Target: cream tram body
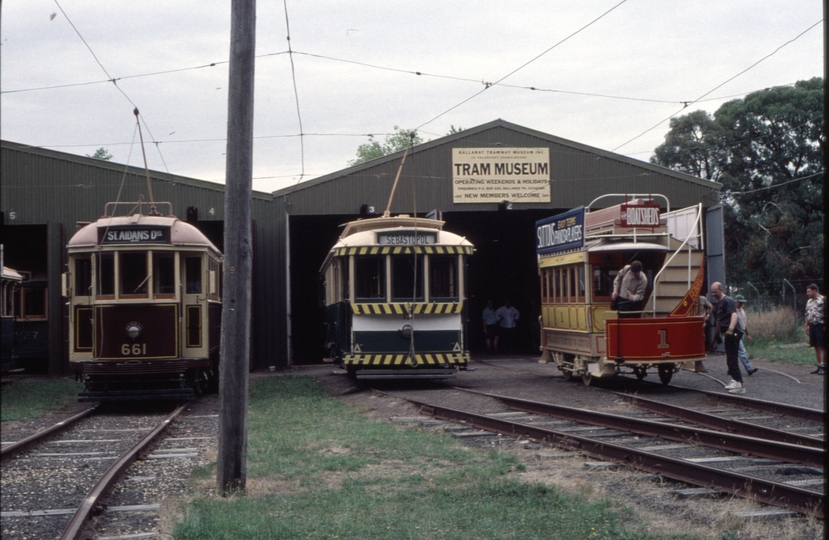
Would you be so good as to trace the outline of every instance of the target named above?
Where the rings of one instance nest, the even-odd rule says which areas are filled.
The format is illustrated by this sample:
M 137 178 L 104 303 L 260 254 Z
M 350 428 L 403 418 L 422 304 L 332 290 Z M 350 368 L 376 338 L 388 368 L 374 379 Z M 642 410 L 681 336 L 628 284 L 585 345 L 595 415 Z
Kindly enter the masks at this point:
M 453 376 L 468 365 L 469 355 L 466 339 L 466 290 L 465 271 L 467 258 L 475 249 L 465 238 L 442 229 L 443 221 L 407 216 L 361 219 L 346 224 L 340 238 L 330 251 L 321 269 L 325 287 L 326 346 L 332 360 L 359 378 L 443 378 Z
M 145 215 L 141 213 L 118 217 L 105 216 L 79 230 L 68 243 L 68 270 L 63 279 L 64 294 L 69 300 L 69 344 L 70 366 L 87 387 L 81 400 L 153 399 L 185 399 L 217 384 L 221 314 L 221 253 L 196 227 L 179 220 L 169 212 L 165 215 Z M 155 203 L 159 207 L 170 203 Z

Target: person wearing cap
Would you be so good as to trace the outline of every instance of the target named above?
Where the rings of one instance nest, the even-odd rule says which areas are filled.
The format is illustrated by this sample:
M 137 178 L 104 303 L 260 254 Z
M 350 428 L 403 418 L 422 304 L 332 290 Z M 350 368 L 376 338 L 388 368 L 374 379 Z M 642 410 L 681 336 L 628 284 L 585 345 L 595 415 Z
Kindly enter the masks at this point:
M 742 328 L 743 335 L 749 343 L 752 339 L 747 328 L 747 318 L 743 306 L 747 302 L 743 295 L 738 294 L 733 297 L 735 299 L 738 317 L 738 326 Z M 747 356 L 746 349 L 742 338 L 739 343 L 738 353 L 738 357 L 750 377 L 752 375 L 760 369 L 752 366 Z
M 626 265 L 617 275 L 614 280 L 613 289 L 611 299 L 618 301 L 619 318 L 639 318 L 644 307 L 644 297 L 648 283 L 648 279 L 644 272 L 640 261 L 634 260 L 630 265 Z M 624 314 L 621 312 L 635 312 L 630 314 Z

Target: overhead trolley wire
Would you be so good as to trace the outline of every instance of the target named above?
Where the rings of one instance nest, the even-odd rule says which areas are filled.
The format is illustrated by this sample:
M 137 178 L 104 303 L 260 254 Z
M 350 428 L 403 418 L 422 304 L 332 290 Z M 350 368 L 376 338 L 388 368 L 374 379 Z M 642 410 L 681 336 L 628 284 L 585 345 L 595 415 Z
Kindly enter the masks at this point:
M 96 62 L 108 78 L 108 82 L 112 82 L 115 87 L 127 100 L 133 107 L 134 110 L 138 110 L 137 106 L 121 87 L 117 84 L 117 80 L 112 77 L 78 29 L 71 20 L 58 1 L 59 0 L 53 0 L 72 28 L 89 51 Z M 156 148 L 167 173 L 169 170 L 157 142 L 154 142 Z M 154 140 L 155 138 L 152 134 L 150 129 L 145 120 L 141 116 L 141 120 L 146 128 L 150 137 Z
M 628 0 L 623 0 L 612 7 L 593 20 L 550 47 L 538 55 L 502 77 L 494 83 L 489 83 L 485 84 L 484 88 L 468 98 L 453 106 L 426 122 L 415 128 L 417 130 L 429 124 L 475 98 L 493 86 L 498 84 L 537 60 L 592 25 L 600 20 L 623 4 Z
M 679 114 L 689 106 L 700 101 L 707 96 L 731 81 L 744 74 L 775 54 L 788 45 L 794 42 L 814 28 L 823 23 L 823 18 L 793 38 L 779 46 L 773 51 L 760 59 L 745 69 L 721 83 L 692 101 L 685 102 L 680 109 L 651 127 L 620 145 L 610 151 L 614 152 L 646 134 L 672 118 Z

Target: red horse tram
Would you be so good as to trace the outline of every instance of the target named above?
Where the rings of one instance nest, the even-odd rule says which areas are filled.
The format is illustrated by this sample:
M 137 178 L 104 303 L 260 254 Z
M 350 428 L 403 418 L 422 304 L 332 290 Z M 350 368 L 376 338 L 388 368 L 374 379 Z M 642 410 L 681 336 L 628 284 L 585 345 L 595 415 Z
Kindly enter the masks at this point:
M 646 200 L 636 199 L 595 211 L 582 207 L 536 222 L 536 240 L 541 293 L 541 363 L 554 362 L 567 381 L 576 375 L 588 386 L 597 378 L 631 373 L 641 380 L 652 370 L 656 370 L 662 383 L 667 384 L 678 369 L 703 370 L 701 360 L 705 359 L 704 316 L 696 306 L 704 281 L 704 252 L 702 243 L 701 206 L 672 211 L 665 196 L 653 195 Z M 615 278 L 634 260 L 640 261 L 647 280 L 641 309 L 621 314 L 611 306 Z M 665 209 L 655 203 L 653 197 L 664 198 Z
M 63 295 L 69 299 L 70 367 L 86 386 L 79 401 L 101 401 L 163 399 L 185 400 L 202 391 L 218 389 L 219 342 L 221 322 L 221 253 L 198 229 L 172 215 L 171 203 L 108 203 L 104 216 L 80 229 L 68 243 L 68 269 L 63 278 Z

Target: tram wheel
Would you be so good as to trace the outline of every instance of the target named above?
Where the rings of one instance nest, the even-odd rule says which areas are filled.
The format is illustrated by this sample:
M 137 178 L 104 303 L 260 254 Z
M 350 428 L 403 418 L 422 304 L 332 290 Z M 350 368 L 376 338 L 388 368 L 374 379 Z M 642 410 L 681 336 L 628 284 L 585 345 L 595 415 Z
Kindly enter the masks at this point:
M 572 378 L 573 373 L 569 370 L 562 370 L 562 377 L 564 381 L 570 381 Z
M 594 379 L 592 375 L 589 371 L 585 371 L 582 375 L 582 380 L 584 385 L 587 386 L 591 386 L 592 383 Z
M 668 385 L 672 379 L 673 371 L 673 363 L 668 365 L 658 365 L 658 371 L 659 379 L 663 385 Z
M 637 379 L 641 381 L 642 380 L 646 377 L 647 373 L 647 369 L 643 367 L 638 367 L 634 368 L 634 373 Z

